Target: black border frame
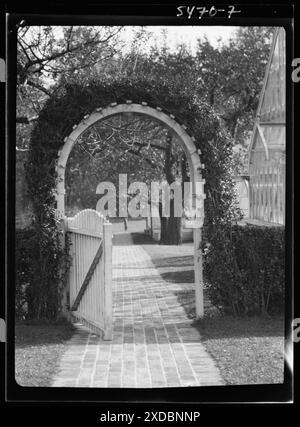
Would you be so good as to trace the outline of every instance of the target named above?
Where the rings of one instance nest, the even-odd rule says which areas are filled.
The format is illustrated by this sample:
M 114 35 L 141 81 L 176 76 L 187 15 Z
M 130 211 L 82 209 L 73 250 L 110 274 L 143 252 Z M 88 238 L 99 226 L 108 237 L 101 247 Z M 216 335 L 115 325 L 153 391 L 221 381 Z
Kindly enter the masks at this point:
M 31 4 L 25 3 L 17 8 L 6 6 L 6 12 L 10 14 L 7 21 L 7 106 L 6 197 L 6 218 L 7 228 L 6 250 L 7 256 L 6 263 L 8 280 L 14 277 L 14 232 L 15 202 L 13 197 L 15 185 L 15 150 L 16 82 L 16 28 L 23 19 L 29 25 L 147 25 L 191 25 L 282 26 L 286 28 L 287 64 L 286 70 L 287 80 L 287 157 L 286 180 L 287 184 L 286 199 L 286 280 L 286 297 L 285 326 L 286 338 L 291 332 L 291 323 L 294 316 L 293 307 L 293 179 L 293 161 L 294 155 L 293 132 L 294 126 L 293 113 L 294 109 L 293 84 L 290 77 L 292 70 L 291 63 L 294 56 L 293 6 L 287 4 L 273 5 L 235 5 L 243 10 L 239 16 L 231 19 L 224 18 L 190 19 L 176 18 L 177 6 L 184 3 L 183 1 L 175 5 L 164 5 L 160 3 L 144 4 L 138 3 L 116 4 L 111 1 L 99 4 L 67 5 L 63 2 L 52 4 L 46 13 L 40 4 Z M 7 330 L 7 362 L 6 366 L 5 401 L 10 402 L 43 404 L 47 402 L 56 405 L 76 403 L 91 405 L 96 402 L 113 405 L 127 402 L 138 404 L 147 403 L 152 405 L 164 402 L 169 405 L 186 404 L 211 405 L 223 403 L 244 403 L 271 402 L 284 403 L 292 401 L 292 376 L 286 364 L 284 384 L 210 387 L 169 389 L 119 389 L 53 388 L 21 387 L 14 381 L 14 291 L 13 286 L 8 286 L 7 281 L 7 304 L 6 308 Z M 1 114 L 1 125 L 5 121 Z M 3 99 L 3 89 L 0 94 Z M 187 2 L 193 4 L 197 2 Z

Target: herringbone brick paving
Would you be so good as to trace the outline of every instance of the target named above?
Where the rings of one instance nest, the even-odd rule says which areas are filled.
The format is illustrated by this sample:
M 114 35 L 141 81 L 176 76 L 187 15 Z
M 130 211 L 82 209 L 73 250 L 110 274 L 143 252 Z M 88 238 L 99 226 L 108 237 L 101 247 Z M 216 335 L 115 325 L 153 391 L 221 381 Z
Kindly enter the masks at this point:
M 146 388 L 203 386 L 224 384 L 217 367 L 201 342 L 201 338 L 178 298 L 179 293 L 191 291 L 194 285 L 189 283 L 179 284 L 164 280 L 148 254 L 142 246 L 133 244 L 130 233 L 114 235 L 113 250 L 113 290 L 114 312 L 113 341 L 104 341 L 78 324 L 78 330 L 69 343 L 68 348 L 61 360 L 59 370 L 53 383 L 53 387 Z

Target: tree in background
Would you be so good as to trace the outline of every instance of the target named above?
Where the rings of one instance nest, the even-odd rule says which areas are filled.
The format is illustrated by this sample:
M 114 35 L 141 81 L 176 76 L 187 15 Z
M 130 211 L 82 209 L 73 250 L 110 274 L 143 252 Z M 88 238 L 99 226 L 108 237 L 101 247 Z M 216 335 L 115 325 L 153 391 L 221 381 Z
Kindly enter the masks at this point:
M 240 27 L 236 33 L 236 37 L 230 39 L 228 44 L 215 48 L 206 40 L 198 45 L 196 56 L 197 60 L 196 64 L 199 75 L 199 95 L 212 105 L 224 120 L 227 128 L 235 143 L 241 149 L 236 151 L 238 157 L 236 167 L 237 173 L 246 169 L 249 135 L 253 128 L 254 120 L 257 109 L 267 62 L 269 57 L 271 40 L 274 29 L 270 27 Z
M 198 41 L 196 51 L 192 52 L 186 45 L 180 44 L 174 52 L 165 40 L 161 47 L 153 42 L 149 52 L 144 50 L 144 44 L 152 37 L 146 26 L 136 29 L 129 48 L 124 51 L 125 43 L 120 36 L 125 27 L 61 27 L 41 26 L 39 27 L 20 27 L 18 33 L 17 83 L 17 135 L 19 148 L 26 148 L 32 120 L 36 118 L 45 102 L 54 90 L 66 82 L 80 82 L 86 85 L 92 78 L 112 79 L 119 75 L 132 75 L 140 73 L 152 75 L 155 80 L 171 79 L 174 83 L 174 89 L 179 87 L 199 96 L 215 108 L 221 115 L 236 144 L 244 145 L 248 134 L 252 129 L 254 115 L 256 111 L 269 51 L 273 27 L 240 27 L 227 44 L 219 44 L 216 48 L 206 39 Z
M 123 51 L 124 43 L 120 36 L 122 32 L 122 27 L 62 27 L 20 27 L 18 35 L 17 146 L 21 149 L 27 149 L 32 125 L 44 104 L 52 93 L 67 82 L 78 82 L 83 85 L 88 85 L 90 80 L 95 79 L 106 81 L 124 76 L 144 75 L 163 86 L 165 81 L 172 86 L 175 94 L 182 90 L 192 98 L 197 96 L 209 103 L 220 115 L 236 145 L 242 147 L 233 158 L 238 173 L 246 162 L 246 143 L 247 137 L 252 128 L 269 51 L 269 45 L 272 29 L 263 27 L 241 27 L 227 44 L 220 44 L 216 47 L 212 46 L 208 40 L 199 40 L 196 51 L 192 52 L 186 45 L 180 44 L 175 51 L 165 42 L 160 46 L 153 44 L 149 52 L 144 50 L 144 44 L 151 36 L 145 27 L 136 30 L 130 48 Z M 177 144 L 171 140 L 167 142 L 167 133 L 160 132 L 160 148 L 155 147 L 154 136 L 150 130 L 147 137 L 144 132 L 140 134 L 139 146 L 130 149 L 124 142 L 124 129 L 110 140 L 110 144 L 102 146 L 105 162 L 98 152 L 97 161 L 82 141 L 73 157 L 79 161 L 70 167 L 77 179 L 69 197 L 77 200 L 78 206 L 85 207 L 92 204 L 92 199 L 97 197 L 86 190 L 95 178 L 103 180 L 108 174 L 111 181 L 115 179 L 114 171 L 138 169 L 146 182 L 150 176 L 160 175 L 160 179 L 165 179 L 169 182 L 174 180 L 172 165 L 181 164 L 181 170 L 188 170 L 186 159 L 174 148 Z M 98 134 L 93 141 L 101 145 L 107 136 L 104 130 L 98 126 Z M 88 169 L 84 168 L 79 153 L 89 159 L 94 158 Z M 171 233 L 163 232 L 161 236 L 168 235 L 177 236 L 178 222 Z
M 138 115 L 123 114 L 101 121 L 90 128 L 82 135 L 73 149 L 68 160 L 66 171 L 66 199 L 69 213 L 74 214 L 78 209 L 89 208 L 95 208 L 98 197 L 95 192 L 98 183 L 108 181 L 113 183 L 118 190 L 119 174 L 127 174 L 128 185 L 135 181 L 145 182 L 150 190 L 151 180 L 160 182 L 167 181 L 170 185 L 176 180 L 182 180 L 181 172 L 178 161 L 183 158 L 184 153 L 179 144 L 174 141 L 172 135 L 159 123 L 149 118 Z M 161 242 L 168 244 L 181 244 L 181 218 L 174 217 L 174 208 L 171 200 L 170 213 L 170 218 L 164 218 L 160 208 L 161 226 Z M 146 203 L 150 203 L 150 195 Z
M 120 39 L 121 27 L 62 27 L 44 26 L 34 27 L 24 26 L 18 28 L 17 47 L 17 108 L 16 139 L 17 161 L 17 206 L 16 217 L 18 226 L 23 227 L 30 221 L 30 201 L 27 196 L 26 182 L 24 182 L 24 164 L 28 156 L 30 136 L 34 125 L 45 103 L 53 93 L 67 80 L 76 79 L 83 82 L 87 81 L 97 70 L 97 65 L 101 64 L 102 71 L 111 58 L 122 48 L 123 44 Z
M 66 81 L 70 81 L 76 79 L 83 82 L 89 79 L 96 71 L 100 63 L 103 71 L 109 59 L 113 58 L 123 45 L 119 36 L 123 27 L 97 27 L 81 26 L 59 27 L 47 26 L 31 27 L 25 26 L 19 28 L 17 42 L 17 146 L 22 149 L 27 148 L 32 123 L 38 116 L 44 103 L 58 87 Z
M 247 161 L 247 146 L 249 135 L 252 130 L 266 67 L 270 51 L 271 40 L 274 29 L 273 27 L 239 27 L 234 36 L 230 38 L 227 44 L 220 43 L 215 48 L 206 38 L 198 41 L 196 51 L 192 53 L 185 44 L 179 45 L 175 52 L 166 43 L 161 47 L 152 47 L 150 54 L 143 54 L 134 49 L 123 63 L 122 71 L 129 75 L 135 73 L 152 74 L 154 79 L 161 80 L 166 78 L 174 83 L 174 90 L 180 89 L 189 92 L 191 97 L 197 95 L 211 105 L 221 116 L 235 144 L 241 148 L 236 151 L 236 167 L 237 173 L 245 168 Z

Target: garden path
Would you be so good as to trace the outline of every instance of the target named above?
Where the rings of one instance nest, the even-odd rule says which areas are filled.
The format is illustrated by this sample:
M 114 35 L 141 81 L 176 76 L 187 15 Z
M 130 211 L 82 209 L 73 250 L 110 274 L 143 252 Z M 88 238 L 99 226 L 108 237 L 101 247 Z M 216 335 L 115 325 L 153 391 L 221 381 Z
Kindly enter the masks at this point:
M 68 347 L 61 360 L 59 370 L 53 382 L 54 387 L 144 388 L 210 386 L 224 384 L 219 371 L 213 360 L 206 350 L 187 308 L 187 298 L 193 294 L 193 281 L 181 280 L 181 284 L 174 280 L 176 273 L 180 277 L 192 274 L 192 263 L 186 263 L 173 267 L 168 253 L 158 261 L 152 259 L 144 245 L 134 243 L 130 229 L 128 233 L 120 232 L 114 233 L 113 246 L 113 290 L 114 312 L 113 337 L 112 341 L 104 341 L 78 324 L 76 333 L 68 343 Z M 183 246 L 179 248 L 169 247 L 169 251 L 175 251 L 175 256 L 183 255 L 184 259 L 188 260 L 192 254 L 192 246 Z M 157 245 L 152 243 L 149 248 L 153 251 Z

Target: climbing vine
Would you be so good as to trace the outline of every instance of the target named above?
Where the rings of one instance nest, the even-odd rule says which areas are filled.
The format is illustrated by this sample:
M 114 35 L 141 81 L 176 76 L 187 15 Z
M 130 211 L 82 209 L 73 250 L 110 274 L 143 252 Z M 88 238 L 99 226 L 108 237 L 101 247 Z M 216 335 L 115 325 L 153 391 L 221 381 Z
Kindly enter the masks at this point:
M 207 197 L 205 203 L 205 235 L 207 239 L 217 226 L 230 223 L 240 216 L 235 200 L 232 164 L 232 140 L 225 131 L 221 120 L 209 105 L 203 102 L 183 87 L 175 87 L 166 81 L 136 76 L 132 78 L 120 78 L 103 82 L 95 81 L 83 86 L 78 84 L 66 85 L 58 88 L 44 106 L 31 136 L 30 152 L 26 166 L 26 178 L 33 211 L 32 227 L 35 231 L 34 235 L 37 247 L 37 255 L 34 275 L 38 275 L 47 258 L 51 258 L 51 280 L 46 280 L 39 274 L 40 282 L 35 291 L 37 300 L 44 299 L 44 295 L 49 296 L 49 301 L 54 300 L 50 296 L 55 296 L 60 288 L 62 278 L 60 273 L 65 262 L 62 252 L 59 227 L 55 218 L 55 191 L 57 180 L 56 166 L 58 158 L 58 152 L 64 144 L 64 138 L 70 134 L 74 125 L 78 124 L 87 114 L 91 114 L 97 108 L 103 108 L 114 102 L 124 103 L 128 100 L 138 103 L 147 102 L 149 106 L 160 107 L 164 111 L 174 115 L 177 122 L 187 126 L 187 132 L 194 136 L 197 148 L 201 150 L 201 162 L 205 164 L 203 176 L 206 181 L 205 190 Z M 59 313 L 59 306 L 54 314 L 52 305 L 51 317 Z M 43 315 L 48 316 L 47 309 Z

